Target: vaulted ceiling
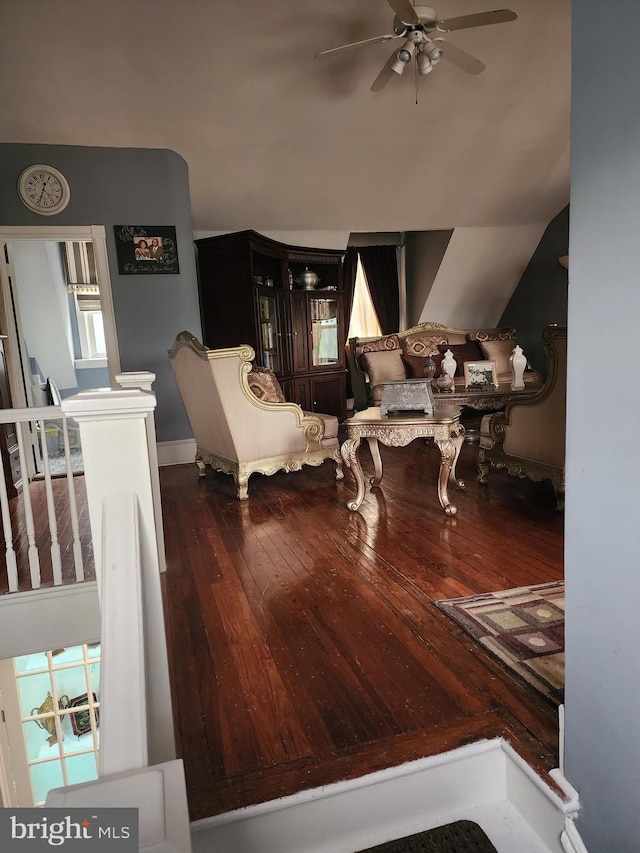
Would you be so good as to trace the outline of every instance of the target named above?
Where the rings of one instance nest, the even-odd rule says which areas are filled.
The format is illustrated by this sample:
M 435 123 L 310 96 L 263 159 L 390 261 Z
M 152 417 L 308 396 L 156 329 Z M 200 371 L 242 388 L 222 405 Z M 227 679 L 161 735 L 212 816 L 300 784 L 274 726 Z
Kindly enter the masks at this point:
M 174 149 L 189 165 L 194 227 L 199 231 L 243 229 L 398 231 L 548 222 L 569 200 L 570 0 L 514 0 L 508 4 L 519 16 L 515 22 L 452 33 L 446 38 L 486 63 L 486 72 L 472 77 L 444 60 L 420 82 L 419 102 L 416 106 L 412 72 L 393 79 L 382 92 L 372 93 L 369 87 L 392 50 L 389 43 L 364 47 L 316 60 L 318 51 L 391 31 L 393 14 L 385 0 L 65 0 L 2 0 L 0 67 L 1 139 L 5 141 Z M 442 0 L 436 10 L 440 18 L 496 8 L 493 0 Z

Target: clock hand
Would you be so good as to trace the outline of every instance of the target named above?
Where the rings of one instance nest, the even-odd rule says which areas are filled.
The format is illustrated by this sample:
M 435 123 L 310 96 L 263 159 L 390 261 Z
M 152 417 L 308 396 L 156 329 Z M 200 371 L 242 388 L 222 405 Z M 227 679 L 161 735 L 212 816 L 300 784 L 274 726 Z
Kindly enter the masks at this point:
M 45 189 L 48 182 L 48 178 L 43 184 L 42 190 L 39 198 L 39 202 L 41 202 L 43 198 L 44 192 L 45 194 Z

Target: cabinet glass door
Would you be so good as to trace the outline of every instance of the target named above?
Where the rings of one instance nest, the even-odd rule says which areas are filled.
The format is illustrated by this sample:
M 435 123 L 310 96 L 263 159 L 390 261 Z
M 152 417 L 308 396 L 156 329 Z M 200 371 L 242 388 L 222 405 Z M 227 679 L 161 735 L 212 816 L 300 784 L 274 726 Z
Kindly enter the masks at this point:
M 338 365 L 342 362 L 339 345 L 339 304 L 337 299 L 325 297 L 311 297 L 310 302 L 310 310 L 312 341 L 312 367 L 317 367 L 333 365 Z
M 259 338 L 261 350 L 259 355 L 263 367 L 271 369 L 276 373 L 283 373 L 280 326 L 278 304 L 278 300 L 275 294 L 258 293 L 257 297 L 258 305 L 258 314 L 260 326 L 260 334 Z

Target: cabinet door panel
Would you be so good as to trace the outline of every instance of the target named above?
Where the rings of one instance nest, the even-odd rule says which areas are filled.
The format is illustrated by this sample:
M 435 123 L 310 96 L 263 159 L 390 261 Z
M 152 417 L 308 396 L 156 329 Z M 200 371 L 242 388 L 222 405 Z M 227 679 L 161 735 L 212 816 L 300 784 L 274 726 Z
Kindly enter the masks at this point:
M 311 390 L 309 379 L 294 379 L 292 382 L 292 401 L 297 403 L 305 411 L 312 411 Z
M 283 320 L 280 294 L 272 290 L 256 290 L 256 314 L 258 322 L 257 351 L 256 355 L 261 365 L 272 370 L 277 374 L 282 375 L 286 369 L 286 364 L 283 351 Z
M 291 325 L 292 357 L 292 369 L 294 373 L 309 370 L 309 364 L 308 351 L 309 353 L 308 341 L 309 333 L 307 325 L 307 302 L 305 294 L 292 292 L 290 295 L 291 299 Z
M 342 336 L 341 331 L 341 301 L 338 297 L 322 296 L 314 296 L 309 298 L 309 319 L 311 331 L 310 368 L 323 368 L 344 366 L 344 351 L 341 345 Z
M 326 376 L 315 376 L 310 378 L 312 397 L 312 411 L 333 415 L 344 421 L 346 414 L 346 376 L 343 372 Z

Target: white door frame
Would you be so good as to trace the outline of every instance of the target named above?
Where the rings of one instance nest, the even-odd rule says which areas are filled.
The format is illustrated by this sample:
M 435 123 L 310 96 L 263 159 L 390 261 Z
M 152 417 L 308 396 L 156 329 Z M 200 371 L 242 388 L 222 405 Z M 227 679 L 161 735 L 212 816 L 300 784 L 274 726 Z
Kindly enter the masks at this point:
M 2 249 L 0 256 L 0 323 L 8 336 L 7 347 L 7 365 L 9 382 L 14 407 L 27 406 L 19 355 L 19 345 L 16 339 L 10 308 L 11 302 L 9 279 L 14 273 L 7 263 L 4 251 L 4 244 L 22 241 L 55 242 L 78 241 L 91 241 L 93 245 L 103 318 L 109 375 L 111 385 L 116 386 L 115 376 L 121 372 L 119 351 L 106 246 L 106 231 L 104 226 L 93 225 L 89 226 L 0 226 L 0 245 Z

